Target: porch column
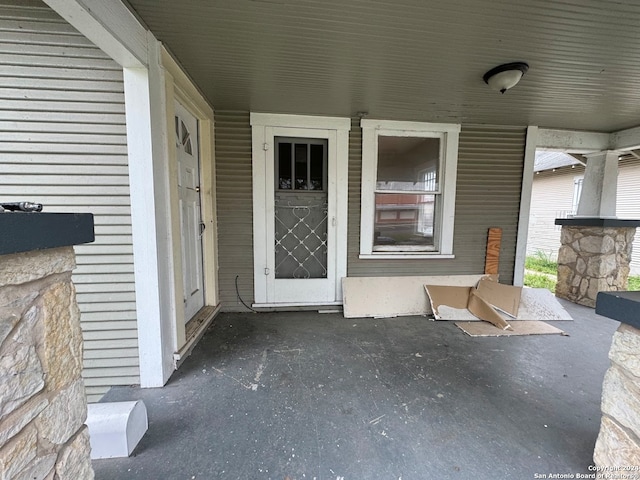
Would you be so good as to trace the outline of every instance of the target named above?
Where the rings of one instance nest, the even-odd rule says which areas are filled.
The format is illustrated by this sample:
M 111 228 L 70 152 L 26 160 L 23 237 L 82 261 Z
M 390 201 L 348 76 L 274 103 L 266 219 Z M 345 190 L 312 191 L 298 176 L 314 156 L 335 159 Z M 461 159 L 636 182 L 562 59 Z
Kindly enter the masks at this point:
M 636 228 L 640 222 L 632 220 L 617 220 L 616 215 L 616 205 L 618 162 L 619 155 L 617 151 L 608 150 L 587 155 L 587 162 L 577 214 L 574 218 L 564 219 L 556 219 L 555 224 L 562 225 L 561 246 L 558 255 L 558 281 L 556 287 L 556 296 L 586 306 L 595 307 L 597 292 L 618 291 L 627 289 L 632 246 Z
M 586 155 L 587 159 L 586 167 L 581 194 L 577 211 L 577 217 L 616 218 L 617 174 L 618 176 L 618 152 L 612 151 L 604 151 Z

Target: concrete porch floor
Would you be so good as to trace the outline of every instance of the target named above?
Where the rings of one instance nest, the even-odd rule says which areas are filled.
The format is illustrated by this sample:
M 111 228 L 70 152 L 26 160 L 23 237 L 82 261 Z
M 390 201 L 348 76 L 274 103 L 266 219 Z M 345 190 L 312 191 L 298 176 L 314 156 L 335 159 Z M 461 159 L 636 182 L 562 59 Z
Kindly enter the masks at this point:
M 112 388 L 103 401 L 143 399 L 149 412 L 149 429 L 131 458 L 93 461 L 97 480 L 141 479 L 266 479 L 291 480 L 532 479 L 548 473 L 588 473 L 600 420 L 600 395 L 611 339 L 619 323 L 595 314 L 592 309 L 561 301 L 576 321 L 552 323 L 571 335 L 487 338 L 470 338 L 449 322 L 433 322 L 421 316 L 384 319 L 345 319 L 339 314 L 298 313 L 220 314 L 192 354 L 163 389 Z

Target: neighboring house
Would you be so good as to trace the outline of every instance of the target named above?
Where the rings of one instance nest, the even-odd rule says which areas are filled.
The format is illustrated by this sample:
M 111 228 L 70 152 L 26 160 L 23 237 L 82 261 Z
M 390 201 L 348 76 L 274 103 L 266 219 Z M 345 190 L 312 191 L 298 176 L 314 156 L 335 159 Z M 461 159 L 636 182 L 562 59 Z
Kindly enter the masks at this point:
M 596 64 L 589 42 L 603 52 L 635 60 L 638 46 L 632 31 L 620 30 L 631 46 L 617 40 L 606 43 L 582 22 L 574 33 L 582 40 L 551 51 L 534 27 L 519 49 L 484 47 L 463 28 L 440 28 L 455 15 L 455 26 L 476 26 L 478 16 L 497 19 L 494 26 L 483 26 L 483 37 L 500 43 L 504 25 L 497 17 L 531 19 L 518 5 L 468 2 L 464 9 L 443 4 L 433 11 L 427 3 L 404 8 L 383 2 L 364 16 L 363 4 L 348 0 L 332 7 L 316 2 L 158 2 L 145 0 L 0 0 L 0 126 L 0 199 L 41 201 L 48 211 L 90 212 L 95 214 L 96 243 L 77 248 L 79 266 L 75 273 L 85 341 L 85 377 L 90 400 L 95 401 L 112 385 L 140 384 L 145 387 L 162 387 L 218 311 L 302 308 L 342 305 L 341 280 L 346 276 L 385 276 L 475 274 L 484 271 L 487 229 L 501 226 L 500 277 L 505 284 L 522 280 L 535 147 L 630 151 L 640 147 L 635 81 L 637 75 L 580 76 L 586 94 L 568 80 L 573 99 L 558 79 L 553 90 L 539 85 L 549 70 L 566 64 L 574 47 L 587 53 L 587 72 Z M 482 72 L 532 51 L 546 52 L 526 76 L 533 82 L 501 95 L 482 83 Z M 577 115 L 553 99 L 566 100 L 592 113 Z M 563 23 L 577 7 L 554 9 Z M 547 16 L 548 4 L 535 2 L 529 9 Z M 586 13 L 597 27 L 601 17 Z M 561 126 L 565 130 L 543 129 L 543 125 Z M 568 78 L 564 69 L 553 78 Z
M 536 157 L 532 189 L 532 195 L 527 244 L 527 255 L 534 255 L 538 252 L 556 260 L 560 244 L 560 235 L 561 227 L 554 224 L 556 218 L 566 218 L 576 214 L 584 176 L 585 168 L 582 162 L 571 156 L 560 152 L 548 152 L 538 151 Z M 619 162 L 616 211 L 619 218 L 640 219 L 640 159 L 629 155 L 622 158 Z M 632 261 L 630 266 L 632 275 L 640 275 L 640 233 L 636 233 L 633 245 Z

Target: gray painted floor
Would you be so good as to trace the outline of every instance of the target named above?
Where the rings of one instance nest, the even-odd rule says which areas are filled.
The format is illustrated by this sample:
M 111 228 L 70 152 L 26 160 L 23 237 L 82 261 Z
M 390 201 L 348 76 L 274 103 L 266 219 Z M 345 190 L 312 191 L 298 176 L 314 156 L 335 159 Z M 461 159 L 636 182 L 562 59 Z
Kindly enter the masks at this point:
M 534 479 L 536 474 L 588 472 L 599 427 L 601 385 L 608 363 L 607 353 L 618 322 L 595 315 L 593 310 L 563 302 L 576 321 L 553 323 L 571 336 L 470 338 L 449 322 L 433 322 L 420 316 L 388 319 L 345 319 L 339 314 L 298 313 L 220 314 L 199 345 L 163 389 L 118 388 L 109 392 L 104 401 L 143 399 L 149 411 L 150 428 L 131 458 L 94 461 L 97 480 L 140 479 L 271 479 L 288 480 Z

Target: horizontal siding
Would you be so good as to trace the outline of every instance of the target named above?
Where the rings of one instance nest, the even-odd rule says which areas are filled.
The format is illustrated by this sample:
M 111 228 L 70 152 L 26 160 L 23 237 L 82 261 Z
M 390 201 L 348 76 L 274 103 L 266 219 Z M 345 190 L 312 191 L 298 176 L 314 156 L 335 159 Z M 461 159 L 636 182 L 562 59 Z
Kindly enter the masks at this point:
M 235 284 L 238 276 L 238 291 L 242 299 L 249 305 L 253 302 L 253 290 L 252 175 L 251 134 L 250 120 L 248 112 L 236 112 L 216 111 L 215 145 L 216 151 L 216 181 L 218 232 L 220 300 L 224 311 L 242 311 L 247 309 L 238 301 Z
M 579 165 L 574 168 L 564 167 L 559 169 L 555 172 L 545 171 L 535 175 L 532 186 L 532 195 L 527 246 L 527 255 L 542 255 L 556 259 L 560 245 L 560 235 L 561 227 L 554 224 L 556 218 L 565 218 L 568 212 L 573 211 L 574 177 L 584 175 L 584 167 Z
M 617 215 L 622 218 L 640 219 L 640 159 L 628 159 L 620 162 L 618 178 Z M 631 275 L 640 275 L 640 230 L 637 229 L 633 246 L 631 266 Z
M 503 281 L 512 282 L 524 152 L 525 128 L 470 126 L 463 127 L 460 139 L 454 244 L 455 260 L 362 260 L 358 259 L 359 247 L 361 160 L 361 131 L 358 120 L 354 118 L 349 138 L 348 247 L 348 276 L 373 276 L 467 274 L 483 272 L 488 227 L 499 226 L 503 228 L 500 274 Z M 219 272 L 221 297 L 224 309 L 228 311 L 244 310 L 236 295 L 235 279 L 238 275 L 238 291 L 247 304 L 253 299 L 251 148 L 251 130 L 248 113 L 217 111 L 216 116 L 216 149 L 220 268 Z
M 83 374 L 90 402 L 98 400 L 110 386 L 137 384 L 139 379 L 127 148 L 122 70 L 116 63 L 47 7 L 0 1 L 0 65 L 0 199 L 4 201 L 30 200 L 44 204 L 46 212 L 85 212 L 94 214 L 96 239 L 95 243 L 76 246 L 77 267 L 73 274 L 83 329 L 85 362 Z
M 508 284 L 513 278 L 525 140 L 525 128 L 517 128 L 463 125 L 460 135 L 454 237 L 454 249 L 455 259 L 427 260 L 359 260 L 361 153 L 361 129 L 355 120 L 350 134 L 349 163 L 349 213 L 348 276 L 382 276 L 475 274 L 484 272 L 487 232 L 490 227 L 502 227 L 503 233 L 500 261 L 500 279 Z

